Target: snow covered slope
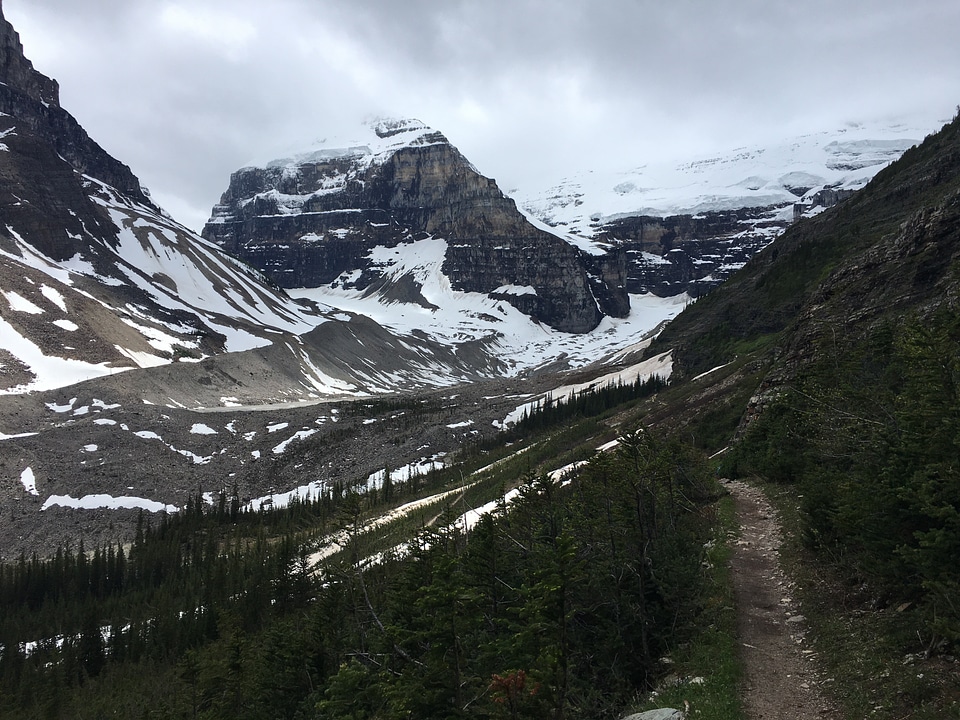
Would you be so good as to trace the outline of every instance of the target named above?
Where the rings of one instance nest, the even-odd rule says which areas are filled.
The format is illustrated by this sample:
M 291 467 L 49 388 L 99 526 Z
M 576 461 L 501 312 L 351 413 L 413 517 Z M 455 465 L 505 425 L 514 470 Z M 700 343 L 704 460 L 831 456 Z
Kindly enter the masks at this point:
M 879 171 L 943 123 L 928 119 L 897 123 L 869 122 L 711 155 L 628 167 L 616 172 L 580 171 L 548 190 L 530 188 L 514 192 L 523 211 L 589 252 L 618 249 L 627 255 L 627 290 L 632 293 L 652 293 L 664 297 L 685 293 L 696 298 L 720 284 L 795 221 L 841 202 L 867 183 Z
M 2 333 L 2 393 L 47 389 L 130 368 L 146 367 L 268 345 L 282 335 L 297 335 L 308 331 L 326 319 L 318 309 L 296 302 L 267 283 L 262 276 L 148 206 L 137 203 L 93 177 L 79 177 L 91 207 L 66 208 L 67 215 L 94 212 L 110 220 L 101 224 L 114 232 L 91 232 L 83 224 L 74 238 L 78 252 L 60 260 L 45 254 L 30 241 L 34 234 L 44 232 L 15 212 L 4 213 L 0 236 L 0 329 Z M 12 133 L 6 138 L 8 149 L 0 154 L 0 166 L 17 162 L 18 143 Z
M 425 238 L 405 245 L 392 247 L 376 246 L 365 257 L 384 279 L 379 287 L 358 290 L 351 281 L 358 271 L 346 274 L 330 287 L 290 289 L 292 295 L 345 309 L 368 317 L 402 337 L 429 338 L 442 345 L 457 349 L 458 356 L 466 357 L 472 354 L 490 354 L 503 364 L 498 373 L 511 376 L 548 367 L 556 369 L 583 366 L 641 342 L 659 325 L 679 313 L 690 299 L 685 296 L 662 298 L 650 295 L 632 295 L 630 313 L 624 318 L 605 317 L 597 327 L 588 333 L 574 334 L 558 331 L 529 317 L 515 308 L 505 297 L 532 292 L 532 288 L 520 286 L 503 286 L 494 294 L 455 291 L 443 271 L 448 242 L 439 238 Z M 399 288 L 407 288 L 402 297 Z
M 611 173 L 585 171 L 576 174 L 547 189 L 522 189 L 513 194 L 522 208 L 548 225 L 586 237 L 597 237 L 610 222 L 625 217 L 645 215 L 655 217 L 756 208 L 787 208 L 784 219 L 793 220 L 793 204 L 811 198 L 823 188 L 855 190 L 862 187 L 881 169 L 943 124 L 935 121 L 927 123 L 863 123 L 789 139 L 772 145 L 736 148 L 716 155 L 648 165 L 642 164 Z

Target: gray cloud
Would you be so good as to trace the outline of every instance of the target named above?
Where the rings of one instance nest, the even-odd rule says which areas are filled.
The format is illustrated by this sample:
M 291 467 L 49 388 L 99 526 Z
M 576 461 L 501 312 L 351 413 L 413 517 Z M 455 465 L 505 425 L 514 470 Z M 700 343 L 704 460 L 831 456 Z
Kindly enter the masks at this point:
M 953 36 L 960 25 L 960 8 L 954 0 L 861 0 L 796 3 L 766 0 L 593 0 L 408 0 L 402 3 L 384 0 L 180 0 L 7 0 L 3 7 L 36 67 L 61 82 L 62 102 L 106 149 L 129 164 L 177 219 L 199 228 L 236 168 L 353 127 L 362 117 L 380 114 L 415 116 L 443 131 L 484 172 L 498 178 L 505 190 L 520 184 L 546 184 L 577 168 L 639 165 L 651 158 L 700 152 L 876 117 L 916 114 L 931 123 L 949 116 L 960 99 L 960 47 Z

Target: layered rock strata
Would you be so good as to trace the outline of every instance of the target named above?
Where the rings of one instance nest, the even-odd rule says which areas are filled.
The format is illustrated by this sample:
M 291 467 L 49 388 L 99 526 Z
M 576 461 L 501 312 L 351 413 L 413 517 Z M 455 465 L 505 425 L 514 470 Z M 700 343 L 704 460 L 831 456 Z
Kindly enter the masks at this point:
M 585 332 L 595 327 L 604 315 L 624 316 L 629 310 L 623 262 L 619 252 L 591 258 L 560 238 L 531 225 L 493 180 L 482 176 L 445 137 L 416 121 L 381 121 L 372 126 L 370 141 L 341 148 L 328 148 L 232 173 L 230 184 L 203 231 L 203 236 L 263 271 L 282 287 L 316 287 L 333 283 L 364 289 L 380 279 L 377 271 L 366 258 L 376 246 L 392 247 L 428 236 L 443 238 L 448 245 L 443 268 L 453 289 L 501 297 L 535 319 L 562 331 Z

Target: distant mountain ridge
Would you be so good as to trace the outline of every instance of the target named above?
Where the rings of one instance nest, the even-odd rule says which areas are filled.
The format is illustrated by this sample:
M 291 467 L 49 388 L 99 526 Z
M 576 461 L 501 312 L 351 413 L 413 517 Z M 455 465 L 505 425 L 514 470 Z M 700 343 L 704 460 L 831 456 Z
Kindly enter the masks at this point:
M 685 292 L 697 298 L 720 284 L 799 217 L 814 215 L 860 189 L 880 170 L 943 123 L 914 120 L 910 122 L 877 122 L 850 124 L 840 128 L 681 161 L 653 163 L 616 172 L 593 171 L 574 174 L 549 189 L 528 188 L 517 191 L 518 203 L 526 213 L 562 233 L 567 233 L 601 249 L 617 246 L 628 255 L 628 291 L 669 296 Z

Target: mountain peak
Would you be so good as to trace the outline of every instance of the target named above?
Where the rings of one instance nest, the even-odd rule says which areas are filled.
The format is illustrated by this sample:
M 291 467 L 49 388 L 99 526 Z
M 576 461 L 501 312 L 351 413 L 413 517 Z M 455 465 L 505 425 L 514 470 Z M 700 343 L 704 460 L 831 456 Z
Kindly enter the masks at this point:
M 619 254 L 587 259 L 560 237 L 531 224 L 490 178 L 484 176 L 440 133 L 417 120 L 375 119 L 364 124 L 350 140 L 323 139 L 307 152 L 236 171 L 204 229 L 203 236 L 258 268 L 283 288 L 345 287 L 383 289 L 389 275 L 374 258 L 378 248 L 397 248 L 430 237 L 448 242 L 441 269 L 455 291 L 496 295 L 530 317 L 564 332 L 590 332 L 605 314 L 623 317 L 629 311 Z
M 249 167 L 270 168 L 293 168 L 304 165 L 323 163 L 338 159 L 363 160 L 362 165 L 380 164 L 402 148 L 411 147 L 421 147 L 450 143 L 445 136 L 416 119 L 374 118 L 366 121 L 346 134 L 325 137 L 312 143 L 306 147 L 301 146 L 293 148 L 266 162 L 254 162 Z
M 30 60 L 25 57 L 18 33 L 4 17 L 2 10 L 2 2 L 0 2 L 0 82 L 21 91 L 33 99 L 49 105 L 59 106 L 59 87 L 56 81 L 35 70 Z
M 108 154 L 100 145 L 93 141 L 72 115 L 59 105 L 59 83 L 39 72 L 25 56 L 19 35 L 10 22 L 5 19 L 0 5 L 0 113 L 17 120 L 19 133 L 29 132 L 43 143 L 49 144 L 58 156 L 70 165 L 76 172 L 103 182 L 120 191 L 135 202 L 153 206 L 131 169 Z
M 405 133 L 418 133 L 424 131 L 430 131 L 430 128 L 417 119 L 380 118 L 376 118 L 366 123 L 376 134 L 378 137 L 383 138 L 393 137 Z

